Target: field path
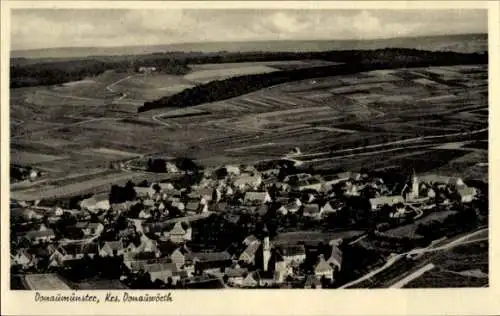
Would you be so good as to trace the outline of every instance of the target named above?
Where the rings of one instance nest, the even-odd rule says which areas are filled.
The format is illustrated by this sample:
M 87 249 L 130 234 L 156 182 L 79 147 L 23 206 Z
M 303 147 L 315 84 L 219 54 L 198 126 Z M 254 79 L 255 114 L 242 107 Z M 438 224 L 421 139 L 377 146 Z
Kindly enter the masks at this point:
M 12 136 L 11 139 L 15 139 L 24 137 L 30 135 L 28 136 L 32 136 L 35 134 L 42 132 L 53 130 L 57 130 L 62 128 L 69 127 L 77 126 L 86 124 L 99 121 L 117 121 L 121 119 L 122 118 L 93 118 L 86 120 L 82 121 L 73 123 L 65 124 L 59 126 L 41 129 L 32 131 L 27 131 L 29 132 L 20 135 Z
M 117 84 L 124 81 L 129 79 L 137 75 L 129 75 L 129 76 L 122 78 L 110 84 L 105 87 L 106 90 L 113 93 L 117 91 L 112 88 L 113 87 Z

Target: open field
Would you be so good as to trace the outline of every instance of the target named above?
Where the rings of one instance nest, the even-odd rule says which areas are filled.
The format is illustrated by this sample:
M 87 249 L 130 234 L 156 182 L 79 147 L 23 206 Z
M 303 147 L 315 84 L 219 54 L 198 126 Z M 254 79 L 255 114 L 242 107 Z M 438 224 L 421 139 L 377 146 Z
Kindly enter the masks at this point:
M 87 280 L 79 282 L 67 282 L 73 289 L 80 290 L 106 290 L 113 289 L 120 290 L 129 289 L 123 283 L 118 280 L 107 280 L 100 279 L 96 280 Z
M 188 74 L 184 76 L 184 79 L 197 83 L 204 83 L 216 80 L 220 80 L 228 78 L 235 76 L 255 74 L 272 72 L 280 70 L 267 66 L 262 66 L 258 65 L 252 66 L 237 66 L 233 68 L 231 65 L 227 65 L 221 64 L 221 68 L 211 69 L 197 70 Z
M 426 224 L 433 221 L 442 221 L 448 217 L 457 213 L 456 211 L 440 211 L 438 212 L 433 212 L 423 217 L 418 219 L 413 223 L 397 227 L 386 231 L 382 233 L 385 236 L 397 238 L 402 238 L 406 237 L 411 238 L 417 238 L 422 236 L 416 234 L 416 230 L 420 224 Z
M 24 280 L 28 289 L 33 290 L 39 290 L 37 291 L 44 290 L 70 290 L 71 288 L 65 283 L 55 274 L 28 274 L 24 276 Z
M 283 158 L 293 147 L 299 147 L 302 153 L 289 158 L 308 166 L 327 171 L 341 169 L 357 170 L 364 168 L 378 169 L 392 167 L 419 172 L 458 173 L 465 179 L 487 180 L 488 168 L 483 163 L 487 162 L 488 118 L 487 65 L 471 65 L 374 71 L 345 76 L 336 76 L 293 82 L 275 86 L 227 100 L 185 108 L 158 109 L 137 114 L 129 93 L 148 94 L 150 90 L 187 83 L 182 77 L 158 74 L 145 76 L 109 71 L 88 81 L 57 87 L 39 87 L 12 89 L 11 117 L 16 123 L 11 126 L 11 152 L 14 162 L 33 166 L 48 171 L 47 180 L 88 172 L 97 168 L 108 168 L 110 163 L 129 159 L 134 155 L 145 155 L 155 153 L 193 158 L 206 165 L 233 163 L 250 163 L 266 159 Z M 85 182 L 79 186 L 60 188 L 61 192 L 77 192 L 79 188 L 87 190 L 94 184 Z M 196 65 L 200 71 L 222 70 L 213 65 Z M 232 69 L 246 69 L 241 65 L 231 65 Z M 49 195 L 57 193 L 54 188 L 49 188 Z M 122 100 L 118 100 L 120 94 L 127 96 Z M 113 181 L 100 179 L 108 184 Z M 429 81 L 437 83 L 430 87 Z
M 456 247 L 452 249 L 442 252 L 431 261 L 436 267 L 432 270 L 425 273 L 418 278 L 406 284 L 405 288 L 425 288 L 464 287 L 478 287 L 487 286 L 489 283 L 488 270 L 489 272 L 488 261 L 488 242 L 486 240 L 475 243 L 472 243 Z

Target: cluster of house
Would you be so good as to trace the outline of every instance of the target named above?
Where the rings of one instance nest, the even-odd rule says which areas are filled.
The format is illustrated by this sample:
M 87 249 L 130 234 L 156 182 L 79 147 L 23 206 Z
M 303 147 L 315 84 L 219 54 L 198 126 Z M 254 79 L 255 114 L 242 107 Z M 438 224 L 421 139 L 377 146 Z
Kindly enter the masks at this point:
M 395 212 L 390 216 L 397 217 L 403 216 L 408 210 L 404 205 L 424 205 L 429 203 L 433 203 L 434 199 L 439 196 L 445 205 L 450 203 L 449 195 L 455 191 L 461 203 L 469 203 L 473 201 L 478 194 L 478 190 L 473 187 L 467 186 L 461 178 L 457 177 L 446 176 L 433 174 L 429 174 L 418 176 L 414 173 L 410 185 L 406 184 L 403 189 L 400 195 L 380 195 L 370 199 L 371 206 L 374 211 L 378 210 L 385 205 L 397 207 Z
M 471 202 L 478 192 L 458 178 L 433 175 L 413 176 L 411 183 L 405 186 L 400 194 L 393 195 L 381 179 L 358 173 L 344 172 L 326 178 L 305 173 L 290 175 L 279 181 L 274 177 L 278 172 L 259 172 L 252 167 L 225 166 L 225 178 L 214 177 L 211 170 L 196 186 L 179 190 L 171 183 L 158 183 L 143 187 L 134 187 L 138 200 L 111 205 L 107 199 L 93 197 L 80 201 L 81 210 L 63 210 L 58 208 L 45 212 L 44 216 L 29 207 L 18 208 L 15 212 L 26 221 L 40 220 L 43 216 L 54 223 L 67 211 L 77 214 L 99 214 L 100 222 L 90 222 L 90 216 L 79 216 L 80 220 L 71 227 L 83 236 L 80 240 L 57 239 L 54 230 L 42 224 L 36 229 L 28 231 L 21 236 L 25 246 L 16 248 L 11 256 L 12 264 L 27 268 L 36 266 L 39 258 L 46 258 L 49 267 L 60 268 L 69 262 L 98 254 L 102 257 L 123 255 L 125 265 L 133 272 L 148 272 L 152 282 L 158 280 L 172 284 L 194 280 L 202 275 L 222 281 L 227 286 L 240 287 L 283 286 L 290 280 L 300 280 L 304 287 L 315 288 L 320 287 L 323 279 L 333 280 L 343 264 L 338 241 L 330 241 L 330 252 L 318 254 L 313 267 L 313 272 L 305 275 L 301 265 L 306 261 L 306 250 L 303 244 L 273 244 L 265 233 L 262 237 L 248 236 L 242 243 L 240 252 L 193 252 L 185 245 L 194 238 L 190 222 L 207 216 L 213 212 L 234 211 L 267 214 L 270 202 L 281 202 L 277 212 L 283 215 L 300 212 L 301 216 L 319 220 L 337 211 L 344 206 L 338 187 L 343 196 L 359 196 L 365 190 L 372 190 L 374 197 L 369 199 L 373 212 L 385 206 L 397 206 L 394 216 L 407 212 L 405 205 L 423 203 L 435 197 L 443 190 L 455 189 L 463 203 Z M 128 227 L 118 232 L 116 241 L 97 242 L 98 238 L 120 213 L 129 211 L 134 204 L 142 206 L 136 218 L 130 219 Z M 181 217 L 169 218 L 172 208 L 181 213 Z M 271 187 L 281 193 L 277 197 L 271 197 Z M 289 195 L 290 192 L 303 192 L 300 197 Z

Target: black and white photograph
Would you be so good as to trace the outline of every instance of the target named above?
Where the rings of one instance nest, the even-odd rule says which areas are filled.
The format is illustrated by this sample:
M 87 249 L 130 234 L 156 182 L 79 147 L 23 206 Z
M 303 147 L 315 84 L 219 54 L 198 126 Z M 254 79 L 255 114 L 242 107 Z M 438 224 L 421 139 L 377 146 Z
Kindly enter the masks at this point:
M 270 289 L 330 290 L 331 295 L 343 289 L 378 289 L 483 288 L 491 286 L 489 258 L 489 101 L 488 9 L 469 8 L 446 9 L 308 8 L 172 8 L 167 5 L 160 8 L 135 7 L 131 8 L 15 8 L 10 11 L 9 80 L 9 221 L 2 223 L 11 236 L 1 244 L 10 251 L 10 291 L 37 291 L 37 299 L 52 301 L 50 290 L 73 293 L 84 290 L 125 290 L 133 297 L 134 290 L 154 291 Z

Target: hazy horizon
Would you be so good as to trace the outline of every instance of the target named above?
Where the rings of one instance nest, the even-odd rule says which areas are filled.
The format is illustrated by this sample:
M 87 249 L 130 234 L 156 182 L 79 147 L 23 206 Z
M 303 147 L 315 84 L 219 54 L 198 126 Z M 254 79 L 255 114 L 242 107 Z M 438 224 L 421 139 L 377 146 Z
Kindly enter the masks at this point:
M 15 9 L 12 12 L 11 27 L 11 51 L 20 51 L 44 49 L 79 48 L 112 48 L 132 46 L 148 46 L 238 42 L 295 41 L 324 41 L 369 40 L 450 35 L 487 34 L 487 10 L 468 9 L 400 10 L 343 10 L 251 9 L 227 9 L 221 10 L 205 9 Z
M 149 46 L 153 47 L 158 46 L 171 46 L 194 45 L 229 43 L 242 43 L 251 42 L 255 43 L 262 42 L 305 42 L 309 41 L 311 42 L 334 41 L 367 41 L 388 40 L 392 40 L 414 38 L 429 38 L 434 37 L 457 36 L 489 35 L 487 32 L 481 33 L 472 32 L 472 33 L 442 34 L 429 35 L 411 36 L 400 36 L 380 38 L 356 39 L 338 39 L 334 38 L 330 39 L 295 39 L 273 40 L 254 40 L 250 41 L 240 40 L 215 41 L 199 42 L 184 42 L 164 43 L 147 45 L 133 45 L 111 46 L 62 46 L 48 47 L 11 50 L 20 52 L 27 51 L 47 50 L 68 49 L 76 49 L 81 48 L 85 49 L 96 48 L 104 48 L 117 49 L 127 47 L 145 47 Z

